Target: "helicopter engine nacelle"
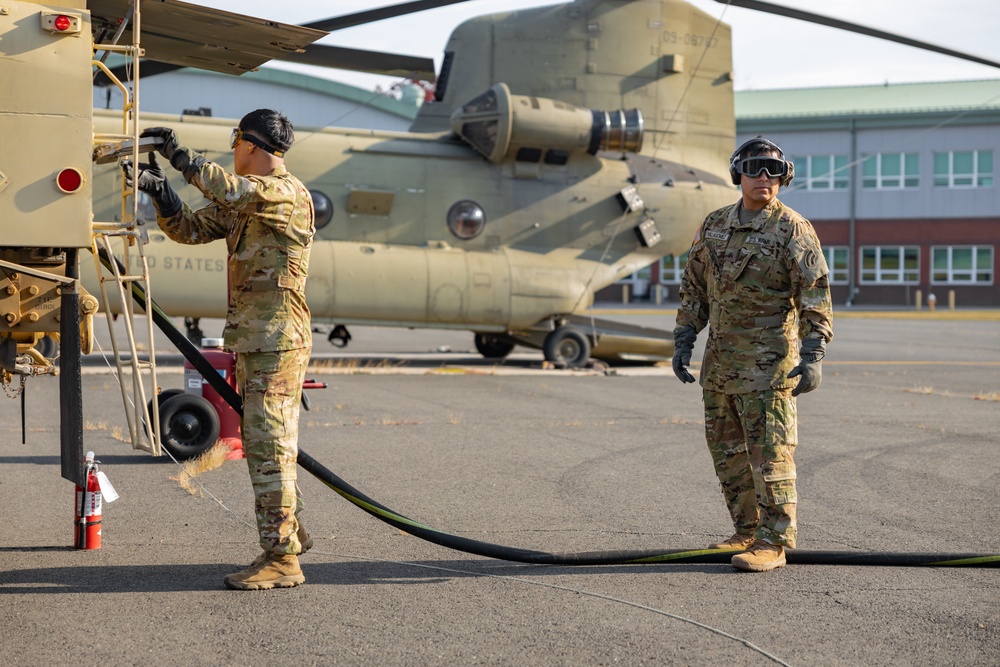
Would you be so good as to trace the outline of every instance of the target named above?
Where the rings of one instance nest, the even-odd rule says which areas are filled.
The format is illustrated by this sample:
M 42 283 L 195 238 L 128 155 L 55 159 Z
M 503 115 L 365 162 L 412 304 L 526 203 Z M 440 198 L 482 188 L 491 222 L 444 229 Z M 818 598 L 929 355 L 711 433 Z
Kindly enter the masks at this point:
M 502 162 L 508 155 L 521 149 L 560 150 L 568 152 L 584 151 L 594 155 L 600 150 L 640 152 L 643 138 L 643 118 L 640 109 L 620 110 L 609 112 L 586 109 L 550 99 L 532 96 L 512 95 L 506 84 L 499 83 L 455 111 L 451 117 L 452 129 L 463 139 L 492 162 Z

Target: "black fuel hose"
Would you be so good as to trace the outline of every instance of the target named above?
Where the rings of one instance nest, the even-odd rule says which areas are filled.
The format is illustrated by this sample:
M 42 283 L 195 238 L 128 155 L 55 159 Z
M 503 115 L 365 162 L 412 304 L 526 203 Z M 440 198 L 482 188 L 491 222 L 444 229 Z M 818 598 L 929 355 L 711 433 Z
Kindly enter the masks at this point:
M 673 563 L 728 563 L 736 550 L 712 549 L 682 550 L 621 550 L 574 552 L 547 552 L 503 546 L 446 533 L 423 524 L 396 512 L 356 489 L 324 466 L 300 448 L 297 461 L 300 466 L 337 493 L 367 513 L 411 535 L 444 547 L 484 557 L 524 563 L 568 566 Z M 786 551 L 787 563 L 799 564 L 894 566 L 1000 567 L 1000 555 L 975 554 L 808 551 L 795 549 Z M 238 414 L 242 415 L 242 401 L 239 395 L 155 303 L 151 302 L 153 322 L 218 393 Z M 145 290 L 133 281 L 131 293 L 141 308 L 145 308 Z M 99 250 L 100 261 L 111 271 L 111 266 L 104 250 Z M 124 267 L 115 259 L 120 271 L 124 273 Z

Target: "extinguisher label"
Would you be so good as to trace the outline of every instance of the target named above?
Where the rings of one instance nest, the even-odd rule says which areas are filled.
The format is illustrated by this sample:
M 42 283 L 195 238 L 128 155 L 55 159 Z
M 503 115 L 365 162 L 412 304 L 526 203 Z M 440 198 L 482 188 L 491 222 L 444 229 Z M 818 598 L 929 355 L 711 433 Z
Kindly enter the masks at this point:
M 83 512 L 83 516 L 90 516 L 102 514 L 102 494 L 99 492 L 90 492 L 88 491 L 84 500 Z M 76 499 L 77 507 L 80 507 L 82 491 L 77 491 L 77 495 Z

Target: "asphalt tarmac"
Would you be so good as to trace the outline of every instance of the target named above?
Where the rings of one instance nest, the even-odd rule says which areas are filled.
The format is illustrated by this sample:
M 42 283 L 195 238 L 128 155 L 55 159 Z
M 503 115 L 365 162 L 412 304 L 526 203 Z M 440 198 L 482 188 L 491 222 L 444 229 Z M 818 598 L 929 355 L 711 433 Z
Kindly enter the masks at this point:
M 196 495 L 179 487 L 177 463 L 133 451 L 126 441 L 121 393 L 106 367 L 88 362 L 84 370 L 85 447 L 94 451 L 121 498 L 105 506 L 101 550 L 71 550 L 73 485 L 59 477 L 58 380 L 35 377 L 26 384 L 26 444 L 21 444 L 20 400 L 0 402 L 0 495 L 7 519 L 0 542 L 0 612 L 4 657 L 9 664 L 194 665 L 719 665 L 1000 665 L 1000 570 L 983 568 L 797 565 L 762 574 L 740 573 L 727 564 L 671 564 L 570 567 L 525 565 L 471 556 L 418 540 L 365 514 L 303 471 L 299 480 L 308 506 L 303 518 L 317 545 L 301 559 L 307 584 L 293 589 L 247 592 L 224 589 L 222 577 L 245 566 L 257 553 L 250 486 L 242 460 L 202 473 Z M 520 349 L 502 366 L 476 358 L 468 333 L 358 328 L 350 347 L 338 355 L 319 337 L 312 376 L 330 386 L 309 392 L 311 410 L 302 413 L 300 447 L 344 479 L 398 512 L 441 530 L 486 542 L 547 551 L 701 548 L 732 533 L 704 443 L 700 389 L 677 382 L 668 366 L 623 366 L 572 371 L 544 369 L 539 353 Z M 992 319 L 902 318 L 871 312 L 864 317 L 837 317 L 819 391 L 799 398 L 799 548 L 804 551 L 1000 554 L 1000 321 Z M 620 318 L 648 326 L 672 328 L 672 312 L 620 313 Z M 162 387 L 181 387 L 180 368 L 167 364 L 159 369 Z

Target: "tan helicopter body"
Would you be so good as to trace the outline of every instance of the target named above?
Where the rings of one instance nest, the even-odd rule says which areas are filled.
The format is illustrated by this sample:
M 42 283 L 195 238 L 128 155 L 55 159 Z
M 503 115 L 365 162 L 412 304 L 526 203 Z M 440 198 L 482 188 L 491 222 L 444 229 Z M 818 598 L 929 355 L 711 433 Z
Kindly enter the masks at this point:
M 410 133 L 300 128 L 286 164 L 313 191 L 320 208 L 333 216 L 318 232 L 307 291 L 315 323 L 470 329 L 482 335 L 477 340 L 483 353 L 506 353 L 515 342 L 545 349 L 549 360 L 581 366 L 589 355 L 611 359 L 627 353 L 669 356 L 673 347 L 668 332 L 638 331 L 606 323 L 591 331 L 580 317 L 592 304 L 595 292 L 669 254 L 685 252 L 704 214 L 736 197 L 726 169 L 735 137 L 729 28 L 689 5 L 675 0 L 583 0 L 573 3 L 477 18 L 460 25 L 449 40 L 436 102 L 423 105 Z M 175 245 L 153 232 L 148 251 L 154 298 L 168 314 L 192 318 L 225 316 L 224 246 L 194 249 Z M 143 115 L 143 125 L 172 125 L 183 142 L 225 165 L 232 158 L 226 141 L 234 121 Z M 98 176 L 94 203 L 100 217 L 110 214 L 121 185 L 114 178 Z M 196 204 L 198 197 L 175 179 L 183 197 Z M 99 132 L 104 115 L 94 113 Z

